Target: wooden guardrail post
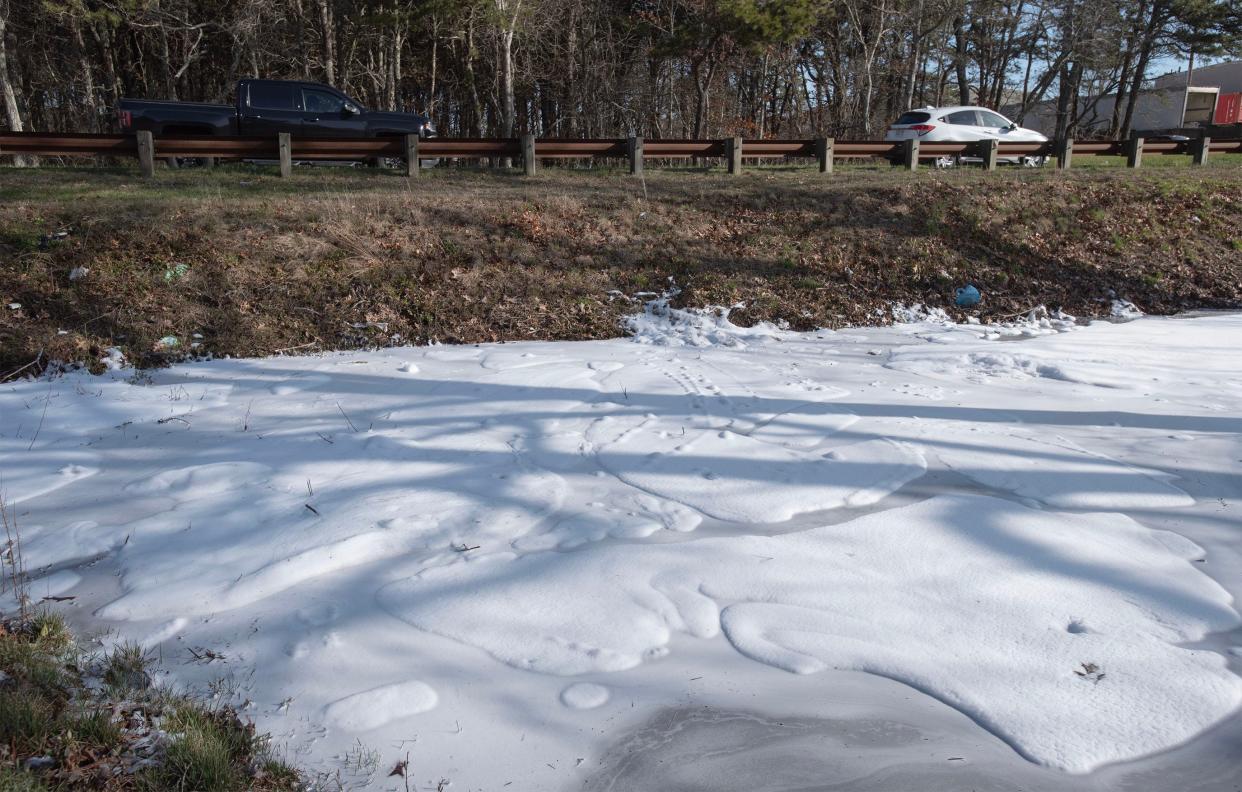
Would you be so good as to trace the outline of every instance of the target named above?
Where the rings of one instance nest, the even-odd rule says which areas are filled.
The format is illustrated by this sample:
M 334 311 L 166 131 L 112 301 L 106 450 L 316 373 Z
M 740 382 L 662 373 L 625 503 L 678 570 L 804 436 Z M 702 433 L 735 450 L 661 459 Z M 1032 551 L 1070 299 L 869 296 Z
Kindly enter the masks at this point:
M 916 138 L 904 140 L 903 153 L 903 160 L 905 169 L 909 171 L 913 171 L 917 170 L 919 163 L 920 141 Z
M 154 140 L 152 132 L 148 130 L 139 130 L 137 134 L 137 145 L 140 170 L 143 177 L 148 178 L 154 178 L 155 172 Z
M 214 156 L 207 156 L 202 158 L 203 167 L 207 169 L 214 169 L 217 164 L 217 158 Z
M 818 172 L 822 174 L 828 174 L 833 172 L 834 148 L 835 140 L 832 138 L 817 138 L 814 143 L 815 154 L 817 161 Z
M 1133 137 L 1126 145 L 1127 168 L 1137 168 L 1141 167 L 1143 154 L 1144 138 L 1140 137 Z
M 278 141 L 279 173 L 282 178 L 288 178 L 292 176 L 291 133 L 278 133 Z
M 1066 138 L 1059 142 L 1056 150 L 1057 166 L 1057 170 L 1068 170 L 1071 168 L 1073 155 L 1073 138 Z
M 742 158 L 743 140 L 739 135 L 725 140 L 725 152 L 727 168 L 727 172 L 731 175 L 739 175 L 742 170 Z
M 629 137 L 627 143 L 627 154 L 629 162 L 629 173 L 633 176 L 643 176 L 643 138 L 640 136 Z
M 1198 165 L 1205 165 L 1209 157 L 1211 139 L 1205 136 L 1192 143 L 1191 150 L 1193 164 Z
M 536 174 L 537 170 L 536 145 L 534 135 L 527 134 L 522 136 L 522 153 L 524 172 L 526 176 L 532 176 Z
M 420 171 L 419 148 L 419 135 L 415 134 L 409 134 L 405 136 L 405 156 L 407 167 L 407 176 L 412 178 L 418 176 Z
M 989 138 L 981 141 L 983 165 L 985 170 L 994 172 L 997 168 L 999 148 L 999 140 L 993 138 Z

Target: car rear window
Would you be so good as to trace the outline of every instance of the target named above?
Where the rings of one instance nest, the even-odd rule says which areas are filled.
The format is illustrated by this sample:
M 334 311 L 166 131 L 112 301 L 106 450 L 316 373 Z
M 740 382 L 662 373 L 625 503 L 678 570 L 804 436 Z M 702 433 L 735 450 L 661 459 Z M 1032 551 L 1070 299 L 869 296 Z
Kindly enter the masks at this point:
M 298 92 L 294 86 L 268 83 L 256 83 L 249 86 L 249 106 L 256 108 L 282 110 L 296 110 L 298 103 Z
M 911 111 L 903 114 L 895 123 L 898 125 L 908 125 L 919 124 L 930 120 L 930 114 L 926 112 Z

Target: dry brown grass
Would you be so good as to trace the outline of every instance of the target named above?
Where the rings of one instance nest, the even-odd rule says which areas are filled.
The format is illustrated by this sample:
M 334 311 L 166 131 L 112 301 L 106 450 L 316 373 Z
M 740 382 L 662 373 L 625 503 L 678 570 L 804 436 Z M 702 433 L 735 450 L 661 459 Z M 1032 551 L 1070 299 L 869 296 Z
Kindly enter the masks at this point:
M 155 183 L 141 183 L 129 172 L 72 170 L 0 171 L 0 300 L 22 308 L 0 307 L 0 377 L 36 358 L 96 363 L 106 347 L 121 346 L 131 360 L 153 365 L 187 352 L 242 355 L 410 342 L 604 338 L 619 335 L 619 317 L 633 306 L 608 294 L 663 289 L 672 279 L 683 288 L 682 302 L 694 305 L 747 303 L 737 320 L 784 319 L 798 328 L 876 322 L 876 311 L 897 300 L 949 307 L 954 286 L 974 281 L 984 293 L 983 316 L 1007 314 L 1042 303 L 1087 315 L 1106 310 L 1110 288 L 1151 312 L 1238 305 L 1242 298 L 1242 204 L 1236 194 L 1242 169 L 1225 163 L 1208 169 L 1160 168 L 1136 174 L 1102 169 L 1071 172 L 900 172 L 854 169 L 826 179 L 805 169 L 768 169 L 732 179 L 716 173 L 650 171 L 644 185 L 619 173 L 546 170 L 534 180 L 492 172 L 436 171 L 413 182 L 388 174 L 316 170 L 285 181 L 251 168 L 162 173 Z M 39 238 L 62 227 L 72 229 L 67 240 L 40 249 Z M 70 282 L 69 272 L 78 265 L 91 269 L 87 277 Z M 159 338 L 177 336 L 177 349 L 160 348 Z

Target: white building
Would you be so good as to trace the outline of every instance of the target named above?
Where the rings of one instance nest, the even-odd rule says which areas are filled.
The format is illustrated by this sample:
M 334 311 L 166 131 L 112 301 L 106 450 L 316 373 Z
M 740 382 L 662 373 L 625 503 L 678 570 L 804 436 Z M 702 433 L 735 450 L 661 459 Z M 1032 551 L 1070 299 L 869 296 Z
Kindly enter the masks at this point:
M 1242 61 L 1231 61 L 1195 69 L 1190 78 L 1185 71 L 1166 74 L 1154 79 L 1151 87 L 1140 92 L 1131 126 L 1134 131 L 1160 131 L 1209 126 L 1213 124 L 1218 101 L 1224 95 L 1242 93 Z M 1117 96 L 1080 97 L 1079 136 L 1104 135 L 1109 131 Z M 1056 130 L 1056 101 L 1046 101 L 1033 106 L 1027 113 L 1021 124 L 1051 136 Z M 1017 115 L 1018 107 L 1007 108 L 1011 117 Z

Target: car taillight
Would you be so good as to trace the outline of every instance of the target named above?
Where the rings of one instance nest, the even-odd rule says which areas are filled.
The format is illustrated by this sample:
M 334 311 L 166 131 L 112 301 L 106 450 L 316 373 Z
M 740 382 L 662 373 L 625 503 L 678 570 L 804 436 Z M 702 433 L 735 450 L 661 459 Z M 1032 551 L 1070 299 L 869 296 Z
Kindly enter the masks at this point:
M 117 114 L 119 125 L 123 128 L 129 128 L 132 124 L 132 115 L 131 111 L 125 110 L 118 110 Z
M 909 127 L 909 129 L 915 131 L 921 135 L 925 134 L 935 129 L 935 125 L 927 124 L 917 124 Z

